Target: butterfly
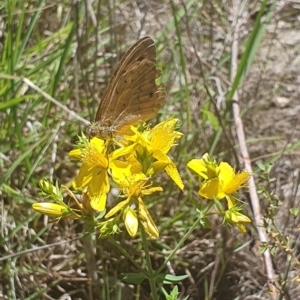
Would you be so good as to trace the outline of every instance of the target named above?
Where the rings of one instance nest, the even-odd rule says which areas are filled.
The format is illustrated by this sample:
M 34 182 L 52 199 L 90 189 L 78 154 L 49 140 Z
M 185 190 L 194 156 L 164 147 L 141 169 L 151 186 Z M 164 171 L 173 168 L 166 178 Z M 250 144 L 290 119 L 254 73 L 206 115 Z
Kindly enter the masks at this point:
M 98 137 L 102 139 L 110 139 L 130 134 L 130 126 L 140 124 L 154 117 L 158 112 L 164 102 L 165 94 L 161 85 L 156 85 L 155 81 L 161 74 L 160 70 L 156 68 L 156 52 L 155 43 L 150 37 L 146 36 L 137 41 L 126 53 L 121 60 L 110 81 L 106 89 L 97 111 L 94 123 L 91 124 L 88 130 L 89 137 Z

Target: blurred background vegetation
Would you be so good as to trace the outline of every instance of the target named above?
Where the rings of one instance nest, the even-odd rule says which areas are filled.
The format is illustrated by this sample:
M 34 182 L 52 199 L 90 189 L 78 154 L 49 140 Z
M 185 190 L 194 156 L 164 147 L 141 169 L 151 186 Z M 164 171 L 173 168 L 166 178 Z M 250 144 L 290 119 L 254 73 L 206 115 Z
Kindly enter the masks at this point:
M 150 299 L 148 283 L 134 287 L 121 281 L 120 273 L 136 271 L 115 249 L 95 235 L 88 239 L 75 239 L 85 232 L 82 224 L 64 220 L 54 224 L 31 209 L 31 204 L 43 200 L 39 194 L 38 182 L 42 177 L 68 186 L 78 171 L 78 165 L 71 163 L 67 155 L 77 141 L 77 136 L 87 126 L 72 117 L 71 111 L 92 122 L 101 97 L 111 75 L 125 51 L 142 36 L 149 35 L 156 41 L 157 65 L 162 71 L 162 80 L 167 94 L 165 104 L 153 124 L 171 117 L 179 118 L 184 136 L 172 154 L 187 188 L 182 194 L 172 182 L 162 175 L 163 195 L 148 198 L 149 208 L 160 230 L 160 239 L 149 242 L 154 268 L 159 265 L 196 218 L 197 214 L 189 204 L 199 185 L 186 167 L 187 162 L 208 152 L 216 159 L 228 161 L 238 169 L 243 168 L 231 110 L 232 92 L 238 92 L 248 148 L 255 171 L 254 176 L 259 188 L 262 212 L 272 248 L 274 266 L 281 288 L 281 299 L 297 299 L 300 295 L 299 285 L 296 277 L 299 272 L 299 216 L 300 119 L 299 90 L 300 3 L 296 1 L 235 1 L 219 0 L 123 1 L 95 0 L 77 1 L 13 0 L 0 2 L 0 197 L 1 201 L 0 272 L 0 299 L 68 299 L 128 299 Z M 245 235 L 221 226 L 221 220 L 215 219 L 212 229 L 199 228 L 178 252 L 166 272 L 189 276 L 179 286 L 182 297 L 189 295 L 191 299 L 269 299 L 269 294 L 262 259 L 255 246 L 258 241 L 255 226 L 250 226 Z M 129 239 L 125 231 L 115 238 L 139 260 L 143 260 L 139 239 Z M 237 76 L 231 79 L 233 49 L 238 49 Z M 251 206 L 246 192 L 243 197 L 245 212 L 252 218 Z M 64 110 L 51 101 L 51 97 L 70 110 Z M 96 290 L 91 287 L 93 281 L 99 283 Z

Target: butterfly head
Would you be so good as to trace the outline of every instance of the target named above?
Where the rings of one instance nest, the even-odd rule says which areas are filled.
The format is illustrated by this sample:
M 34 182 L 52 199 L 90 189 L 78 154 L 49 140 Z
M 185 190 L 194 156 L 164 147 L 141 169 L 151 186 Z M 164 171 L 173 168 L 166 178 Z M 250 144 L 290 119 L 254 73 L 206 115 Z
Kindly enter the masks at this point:
M 115 131 L 115 128 L 113 127 L 106 126 L 100 122 L 98 121 L 93 123 L 87 128 L 87 135 L 89 138 L 90 139 L 94 137 L 97 137 L 101 139 L 106 140 L 112 139 Z

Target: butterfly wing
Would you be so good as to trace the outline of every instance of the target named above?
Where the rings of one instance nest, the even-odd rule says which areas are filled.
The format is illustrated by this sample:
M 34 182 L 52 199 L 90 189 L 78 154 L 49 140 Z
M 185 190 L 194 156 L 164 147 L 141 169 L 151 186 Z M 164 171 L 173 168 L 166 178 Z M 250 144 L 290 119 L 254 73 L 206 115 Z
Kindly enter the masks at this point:
M 153 41 L 150 37 L 144 37 L 129 49 L 122 59 L 109 84 L 104 94 L 104 96 L 99 106 L 96 116 L 96 121 L 99 121 L 102 125 L 109 126 L 114 126 L 120 128 L 140 123 L 148 120 L 156 115 L 164 100 L 164 94 L 160 86 L 156 86 L 155 81 L 158 74 L 156 67 L 156 56 L 155 45 Z
M 165 95 L 161 87 L 154 84 L 158 74 L 156 67 L 156 64 L 148 60 L 145 59 L 134 63 L 127 72 L 122 75 L 116 87 L 114 94 L 118 99 L 118 105 L 111 114 L 113 115 L 113 126 L 121 132 L 123 127 L 127 127 L 131 125 L 135 125 L 147 121 L 156 115 L 164 102 Z

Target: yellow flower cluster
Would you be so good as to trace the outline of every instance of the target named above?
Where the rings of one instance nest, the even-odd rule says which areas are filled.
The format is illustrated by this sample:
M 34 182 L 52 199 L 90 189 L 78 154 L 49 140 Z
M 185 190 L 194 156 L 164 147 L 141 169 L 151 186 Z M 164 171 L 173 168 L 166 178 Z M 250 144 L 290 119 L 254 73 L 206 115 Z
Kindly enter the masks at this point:
M 160 234 L 142 198 L 143 196 L 162 191 L 162 186 L 152 186 L 152 178 L 160 172 L 165 170 L 169 177 L 183 190 L 184 186 L 176 166 L 167 154 L 182 134 L 174 130 L 178 119 L 170 119 L 159 124 L 152 129 L 147 129 L 141 132 L 135 127 L 131 127 L 132 135 L 122 137 L 118 139 L 105 141 L 95 137 L 90 140 L 81 139 L 79 148 L 70 152 L 69 156 L 74 159 L 80 160 L 82 164 L 78 175 L 73 183 L 73 188 L 82 194 L 82 203 L 79 203 L 75 195 L 67 188 L 67 192 L 77 204 L 76 216 L 86 218 L 100 212 L 106 212 L 107 195 L 113 182 L 118 188 L 125 199 L 112 208 L 104 217 L 108 220 L 96 224 L 103 236 L 118 232 L 117 224 L 121 216 L 128 232 L 132 237 L 136 236 L 140 223 L 151 238 L 157 238 Z M 60 204 L 44 203 L 33 205 L 34 209 L 49 216 L 64 217 L 73 211 L 67 206 L 59 207 L 55 205 L 63 205 L 61 200 Z
M 46 181 L 39 181 L 44 195 L 51 199 L 55 203 L 34 203 L 33 209 L 56 219 L 65 218 L 75 219 L 80 218 L 98 229 L 103 237 L 120 232 L 119 224 L 122 219 L 129 236 L 135 237 L 138 231 L 139 226 L 143 227 L 145 231 L 151 238 L 159 237 L 159 232 L 143 200 L 144 196 L 163 191 L 162 187 L 158 183 L 154 183 L 154 176 L 164 170 L 180 189 L 184 190 L 184 185 L 175 164 L 168 155 L 171 148 L 182 135 L 175 130 L 178 119 L 169 119 L 159 124 L 153 128 L 140 131 L 135 127 L 131 127 L 132 135 L 121 137 L 106 141 L 95 137 L 90 140 L 84 137 L 80 139 L 77 149 L 70 151 L 69 156 L 73 159 L 78 160 L 82 163 L 78 175 L 72 184 L 73 191 L 63 185 L 61 190 L 58 186 L 54 186 Z M 226 162 L 217 163 L 206 154 L 200 159 L 193 159 L 188 163 L 188 167 L 197 173 L 199 177 L 200 189 L 198 194 L 205 199 L 213 200 L 220 213 L 224 218 L 224 224 L 237 226 L 242 233 L 246 231 L 244 224 L 249 223 L 250 219 L 241 213 L 241 208 L 237 203 L 237 192 L 239 188 L 245 187 L 250 176 L 249 172 L 243 171 L 238 173 Z M 111 185 L 116 186 L 120 192 L 121 200 L 108 211 L 107 204 L 108 193 L 111 189 Z M 62 190 L 71 198 L 77 207 L 65 204 Z M 226 199 L 226 209 L 220 204 L 222 199 Z M 76 195 L 80 193 L 80 202 Z

